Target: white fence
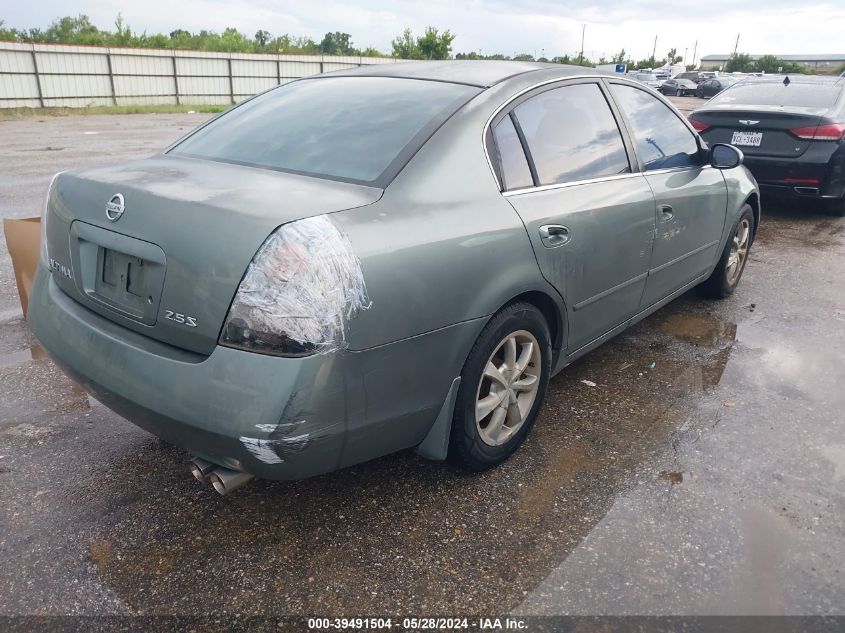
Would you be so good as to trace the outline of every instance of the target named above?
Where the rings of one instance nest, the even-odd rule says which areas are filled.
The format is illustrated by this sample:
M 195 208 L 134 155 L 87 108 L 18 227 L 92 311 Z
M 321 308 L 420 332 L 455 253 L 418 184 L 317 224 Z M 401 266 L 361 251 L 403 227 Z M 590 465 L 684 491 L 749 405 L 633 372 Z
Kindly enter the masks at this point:
M 232 104 L 272 87 L 298 78 L 362 65 L 392 63 L 399 61 L 392 58 L 345 56 L 246 54 L 157 49 L 113 48 L 0 42 L 0 107 L 82 107 L 94 105 L 177 104 Z

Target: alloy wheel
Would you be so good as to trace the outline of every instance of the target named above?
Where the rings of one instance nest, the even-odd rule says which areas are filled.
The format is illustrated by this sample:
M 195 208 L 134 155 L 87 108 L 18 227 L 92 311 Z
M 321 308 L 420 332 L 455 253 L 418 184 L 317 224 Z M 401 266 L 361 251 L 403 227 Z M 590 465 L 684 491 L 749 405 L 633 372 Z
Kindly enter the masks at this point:
M 732 243 L 726 267 L 726 275 L 728 284 L 732 285 L 737 282 L 742 272 L 747 258 L 750 241 L 750 221 L 746 218 L 742 218 L 737 227 Z
M 484 443 L 491 446 L 501 446 L 516 434 L 529 416 L 537 396 L 542 368 L 540 345 L 534 335 L 525 330 L 519 330 L 508 335 L 495 347 L 485 366 L 476 395 L 475 420 L 478 433 Z

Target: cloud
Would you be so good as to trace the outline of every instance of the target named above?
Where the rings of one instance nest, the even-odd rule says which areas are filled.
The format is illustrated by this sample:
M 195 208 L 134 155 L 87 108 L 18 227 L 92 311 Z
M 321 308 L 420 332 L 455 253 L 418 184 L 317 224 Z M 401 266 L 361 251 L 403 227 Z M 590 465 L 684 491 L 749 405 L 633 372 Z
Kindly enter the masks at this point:
M 45 26 L 56 17 L 77 12 L 86 12 L 99 27 L 110 28 L 119 12 L 135 31 L 169 32 L 177 28 L 222 30 L 231 25 L 250 35 L 261 28 L 276 34 L 308 35 L 319 41 L 325 32 L 338 30 L 351 33 L 355 45 L 389 50 L 391 40 L 407 26 L 420 33 L 428 24 L 457 33 L 454 51 L 471 51 L 559 55 L 580 50 L 582 25 L 586 23 L 585 54 L 591 57 L 610 56 L 622 48 L 637 59 L 650 55 L 657 35 L 657 55 L 662 58 L 671 47 L 691 57 L 697 40 L 697 55 L 732 52 L 739 32 L 741 51 L 758 54 L 845 53 L 841 35 L 845 30 L 845 6 L 813 1 L 803 5 L 785 0 L 745 0 L 741 5 L 731 0 L 712 0 L 706 3 L 686 3 L 673 0 L 597 0 L 590 2 L 556 2 L 552 0 L 429 0 L 425 2 L 390 0 L 327 1 L 289 0 L 155 0 L 88 0 L 77 10 L 69 9 L 66 0 L 45 0 L 35 3 L 15 3 L 4 10 L 4 18 L 11 27 Z M 795 29 L 794 24 L 812 24 L 812 29 Z

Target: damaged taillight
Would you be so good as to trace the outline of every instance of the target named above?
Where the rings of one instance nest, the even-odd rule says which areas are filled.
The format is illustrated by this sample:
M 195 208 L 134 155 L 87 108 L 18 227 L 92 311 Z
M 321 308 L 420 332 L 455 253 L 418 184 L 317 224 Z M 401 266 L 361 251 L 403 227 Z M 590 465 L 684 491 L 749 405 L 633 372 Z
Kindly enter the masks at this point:
M 360 261 L 354 252 L 350 241 L 327 215 L 323 215 L 291 222 L 280 227 L 265 241 L 251 262 L 240 284 L 218 339 L 221 345 L 262 353 L 285 356 L 301 356 L 335 351 L 345 346 L 347 322 L 370 306 Z

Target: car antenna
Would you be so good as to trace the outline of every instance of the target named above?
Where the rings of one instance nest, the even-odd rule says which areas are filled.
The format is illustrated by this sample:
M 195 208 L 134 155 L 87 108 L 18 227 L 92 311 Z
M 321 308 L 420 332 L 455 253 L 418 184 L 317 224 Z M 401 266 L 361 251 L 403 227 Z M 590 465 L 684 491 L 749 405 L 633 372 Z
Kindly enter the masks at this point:
M 788 75 L 787 75 L 784 80 L 783 83 L 785 86 L 788 86 L 791 82 Z

